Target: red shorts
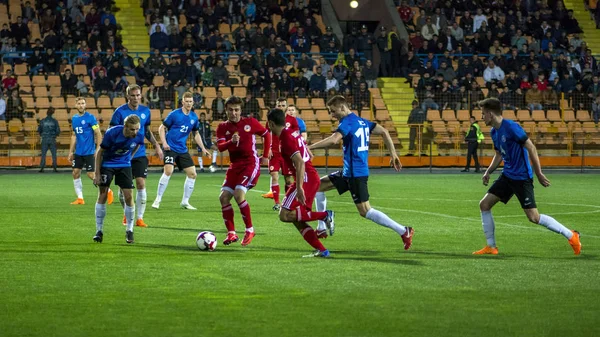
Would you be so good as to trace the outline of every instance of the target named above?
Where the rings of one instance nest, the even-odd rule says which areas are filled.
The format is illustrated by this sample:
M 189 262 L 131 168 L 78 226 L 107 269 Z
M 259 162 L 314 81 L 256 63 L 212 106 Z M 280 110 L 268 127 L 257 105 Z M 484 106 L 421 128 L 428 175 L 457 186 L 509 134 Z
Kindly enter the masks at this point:
M 226 176 L 221 189 L 222 191 L 224 190 L 228 191 L 233 194 L 235 189 L 242 189 L 245 191 L 249 190 L 257 184 L 260 173 L 260 166 L 258 163 L 254 164 L 250 163 L 251 164 L 245 164 L 233 166 L 229 167 L 226 172 Z
M 319 190 L 320 184 L 320 178 L 317 172 L 313 171 L 314 172 L 306 172 L 306 178 L 303 184 L 303 188 L 305 197 L 305 202 L 304 206 L 311 211 L 316 194 Z M 296 182 L 294 182 L 287 191 L 282 203 L 283 208 L 289 210 L 293 210 L 301 205 L 296 198 Z
M 269 172 L 277 172 L 281 171 L 284 176 L 289 176 L 294 175 L 293 171 L 290 170 L 285 162 L 285 161 L 281 155 L 282 154 L 274 154 L 269 161 Z

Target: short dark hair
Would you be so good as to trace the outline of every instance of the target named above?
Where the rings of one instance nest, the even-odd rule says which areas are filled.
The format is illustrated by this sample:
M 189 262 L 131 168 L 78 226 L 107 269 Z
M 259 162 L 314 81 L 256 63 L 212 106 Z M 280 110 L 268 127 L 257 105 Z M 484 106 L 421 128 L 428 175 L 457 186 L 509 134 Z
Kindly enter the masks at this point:
M 229 96 L 225 101 L 225 105 L 226 107 L 229 105 L 242 105 L 242 100 L 240 97 L 236 96 Z
M 275 108 L 276 109 L 271 109 L 267 116 L 268 120 L 269 121 L 273 122 L 275 125 L 280 126 L 285 126 L 285 113 L 283 110 Z
M 483 100 L 478 103 L 479 107 L 483 109 L 488 110 L 497 115 L 501 115 L 502 113 L 502 106 L 500 101 L 496 98 L 488 98 Z

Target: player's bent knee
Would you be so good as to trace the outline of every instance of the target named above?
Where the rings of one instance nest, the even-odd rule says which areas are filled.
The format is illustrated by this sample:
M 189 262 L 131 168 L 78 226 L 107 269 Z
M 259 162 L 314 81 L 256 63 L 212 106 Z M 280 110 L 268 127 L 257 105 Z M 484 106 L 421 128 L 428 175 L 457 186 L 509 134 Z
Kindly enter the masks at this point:
M 491 209 L 491 207 L 489 203 L 484 199 L 482 199 L 479 204 L 480 210 L 480 211 L 484 212 L 486 211 L 490 211 Z
M 232 196 L 230 193 L 226 193 L 222 192 L 219 197 L 219 200 L 222 206 L 230 204 L 230 203 Z
M 136 178 L 136 189 L 140 190 L 145 188 L 145 179 L 143 178 Z

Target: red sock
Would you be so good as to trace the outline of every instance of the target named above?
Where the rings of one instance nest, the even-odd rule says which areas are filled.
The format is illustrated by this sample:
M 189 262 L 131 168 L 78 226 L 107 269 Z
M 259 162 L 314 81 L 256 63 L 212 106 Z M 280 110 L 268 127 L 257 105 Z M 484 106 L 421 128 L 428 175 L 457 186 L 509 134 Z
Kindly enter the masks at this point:
M 324 220 L 327 216 L 327 212 L 314 212 L 310 210 L 303 206 L 299 206 L 296 208 L 297 220 L 297 221 L 308 222 L 314 221 L 317 220 Z
M 280 191 L 280 187 L 277 183 L 277 185 L 272 185 L 271 188 L 273 195 L 275 204 L 279 204 L 280 202 L 279 197 Z
M 250 210 L 250 206 L 245 199 L 242 203 L 238 204 L 244 222 L 246 227 L 246 229 L 251 228 L 253 227 L 252 222 Z
M 308 227 L 302 230 L 301 234 L 306 242 L 310 244 L 313 248 L 320 250 L 318 251 L 323 251 L 327 249 L 322 245 L 322 244 L 318 238 L 312 227 L 308 226 Z
M 222 206 L 222 209 L 223 219 L 226 227 L 229 232 L 235 232 L 234 219 L 234 213 L 231 204 L 227 204 L 229 205 Z

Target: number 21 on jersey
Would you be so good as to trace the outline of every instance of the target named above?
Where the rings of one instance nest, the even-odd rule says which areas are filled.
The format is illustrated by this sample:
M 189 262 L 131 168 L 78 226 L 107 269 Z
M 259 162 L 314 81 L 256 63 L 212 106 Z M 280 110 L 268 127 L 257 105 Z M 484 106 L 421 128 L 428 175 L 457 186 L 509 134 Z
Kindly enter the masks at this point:
M 360 140 L 360 145 L 357 149 L 357 152 L 368 151 L 369 147 L 369 143 L 370 131 L 368 127 L 361 127 L 355 132 L 355 136 L 359 138 Z

